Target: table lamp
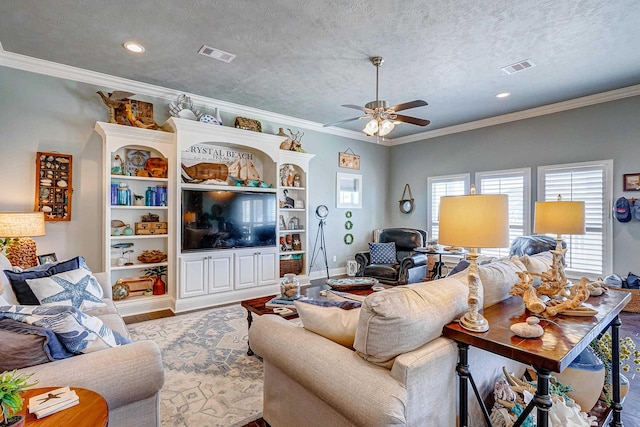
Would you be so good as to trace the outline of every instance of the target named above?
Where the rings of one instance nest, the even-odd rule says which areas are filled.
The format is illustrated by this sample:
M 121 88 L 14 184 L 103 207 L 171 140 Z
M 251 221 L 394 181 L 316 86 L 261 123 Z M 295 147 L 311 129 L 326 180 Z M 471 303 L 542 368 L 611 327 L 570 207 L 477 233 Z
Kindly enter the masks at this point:
M 567 284 L 567 280 L 564 272 L 564 254 L 567 250 L 562 248 L 562 234 L 585 234 L 585 203 L 580 201 L 563 201 L 561 195 L 558 195 L 557 201 L 536 202 L 535 211 L 534 232 L 540 234 L 555 233 L 557 244 L 555 250 L 551 251 L 553 255 L 553 263 L 552 270 L 554 278 L 562 284 Z
M 476 194 L 472 187 L 472 194 L 463 196 L 443 196 L 440 202 L 439 244 L 470 248 L 467 257 L 470 263 L 468 273 L 468 281 L 469 295 L 468 300 L 469 310 L 460 320 L 460 325 L 465 329 L 476 332 L 483 332 L 489 329 L 488 321 L 479 313 L 479 290 L 481 283 L 477 268 L 478 248 L 500 248 L 508 246 L 509 242 L 508 229 L 508 196 L 497 194 Z
M 4 212 L 0 214 L 0 237 L 15 239 L 8 244 L 8 258 L 12 265 L 27 268 L 37 265 L 36 246 L 35 242 L 31 237 L 45 235 L 45 225 L 43 212 Z

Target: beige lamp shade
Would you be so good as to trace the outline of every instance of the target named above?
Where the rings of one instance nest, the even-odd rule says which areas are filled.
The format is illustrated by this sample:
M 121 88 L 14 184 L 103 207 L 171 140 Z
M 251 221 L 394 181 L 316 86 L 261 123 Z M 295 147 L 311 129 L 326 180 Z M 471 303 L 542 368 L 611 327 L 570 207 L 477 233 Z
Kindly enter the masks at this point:
M 508 196 L 499 194 L 474 194 L 462 196 L 442 196 L 440 203 L 438 243 L 446 245 L 474 248 L 500 248 L 509 246 L 508 223 Z
M 28 237 L 41 236 L 45 235 L 45 224 L 43 212 L 5 212 L 0 214 L 0 237 L 11 238 Z
M 548 233 L 553 234 L 585 234 L 585 203 L 580 201 L 549 201 L 545 202 L 536 202 L 534 231 L 540 234 L 544 234 Z

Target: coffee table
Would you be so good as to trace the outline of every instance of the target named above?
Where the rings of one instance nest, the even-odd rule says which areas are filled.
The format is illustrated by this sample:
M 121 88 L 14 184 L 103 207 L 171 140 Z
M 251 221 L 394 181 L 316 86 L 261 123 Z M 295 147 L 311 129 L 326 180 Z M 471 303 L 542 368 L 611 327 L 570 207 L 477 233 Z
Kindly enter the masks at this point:
M 247 310 L 247 317 L 248 329 L 250 329 L 253 321 L 253 314 L 260 316 L 266 314 L 276 314 L 272 308 L 264 305 L 277 295 L 270 295 L 262 297 L 241 301 L 241 306 Z M 332 289 L 325 283 L 325 279 L 312 281 L 310 285 L 301 286 L 301 295 L 310 299 L 321 300 L 327 299 L 320 292 Z M 368 295 L 374 292 L 371 288 L 366 289 L 358 289 L 350 290 L 349 293 L 360 295 Z M 279 315 L 286 319 L 293 319 L 298 317 L 297 311 L 293 310 L 291 314 Z M 247 355 L 254 355 L 249 342 L 248 347 Z
M 43 388 L 33 388 L 26 391 L 23 397 L 25 404 L 20 412 L 25 418 L 25 426 L 42 427 L 58 427 L 63 426 L 86 427 L 104 427 L 108 426 L 108 406 L 106 401 L 100 394 L 88 389 L 73 387 L 70 388 L 75 391 L 79 398 L 79 404 L 40 419 L 36 418 L 35 414 L 28 414 L 27 402 L 31 397 L 54 390 L 61 387 L 45 387 Z

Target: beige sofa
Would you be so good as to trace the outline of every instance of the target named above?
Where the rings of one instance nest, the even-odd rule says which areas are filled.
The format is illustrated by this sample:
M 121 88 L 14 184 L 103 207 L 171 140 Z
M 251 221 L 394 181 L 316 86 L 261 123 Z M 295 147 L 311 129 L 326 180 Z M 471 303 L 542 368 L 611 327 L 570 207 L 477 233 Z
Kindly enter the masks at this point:
M 153 341 L 138 341 L 130 344 L 20 369 L 19 372 L 34 374 L 32 378 L 38 380 L 37 387 L 58 386 L 70 386 L 90 389 L 100 394 L 106 399 L 109 409 L 109 427 L 130 426 L 160 426 L 160 390 L 164 382 L 164 372 L 160 350 Z M 93 273 L 103 289 L 106 306 L 85 312 L 100 318 L 105 325 L 129 338 L 128 331 L 111 298 L 111 287 L 106 273 Z M 0 292 L 10 303 L 14 303 L 15 296 L 0 285 Z M 1 271 L 4 287 L 9 286 L 5 274 Z
M 457 422 L 458 381 L 455 371 L 458 353 L 456 343 L 441 336 L 442 328 L 467 310 L 466 270 L 451 277 L 430 282 L 396 287 L 372 294 L 364 300 L 357 322 L 354 345 L 355 351 L 274 315 L 267 315 L 256 318 L 248 334 L 252 348 L 264 361 L 264 418 L 272 427 L 317 426 L 425 426 L 444 427 L 455 426 Z M 518 258 L 493 262 L 480 267 L 485 307 L 507 298 L 512 285 L 519 279 L 515 273 L 527 268 Z M 470 369 L 483 397 L 491 396 L 496 378 L 500 375 L 503 366 L 519 375 L 525 369 L 521 364 L 471 347 L 469 353 Z M 470 395 L 470 425 L 484 425 L 480 407 Z M 550 255 L 545 253 L 524 258 L 532 269 L 534 260 L 538 269 L 550 263 Z

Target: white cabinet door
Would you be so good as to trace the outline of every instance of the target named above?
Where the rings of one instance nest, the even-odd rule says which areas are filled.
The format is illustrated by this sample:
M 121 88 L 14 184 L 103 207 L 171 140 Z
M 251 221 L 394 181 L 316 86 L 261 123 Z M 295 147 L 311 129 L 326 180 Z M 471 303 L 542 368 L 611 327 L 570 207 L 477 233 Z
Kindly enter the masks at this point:
M 210 266 L 210 256 L 206 255 L 198 255 L 200 256 L 186 257 L 181 257 L 180 266 L 180 297 L 184 298 L 203 295 L 207 294 Z
M 257 260 L 255 251 L 252 250 L 247 252 L 236 252 L 236 269 L 235 274 L 236 278 L 235 289 L 241 289 L 248 288 L 257 286 Z
M 211 260 L 210 259 L 209 292 L 211 293 L 229 291 L 233 289 L 233 261 L 234 257 L 233 253 L 224 253 L 226 254 L 210 256 Z
M 262 250 L 257 256 L 258 260 L 258 286 L 260 286 L 272 284 L 277 281 L 278 275 L 278 257 L 277 250 L 268 251 Z

